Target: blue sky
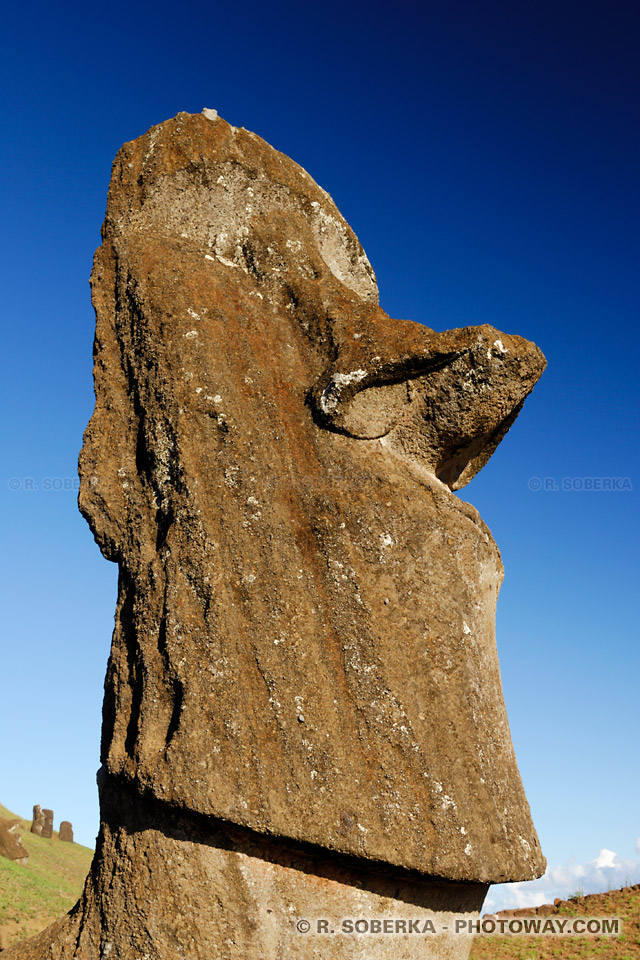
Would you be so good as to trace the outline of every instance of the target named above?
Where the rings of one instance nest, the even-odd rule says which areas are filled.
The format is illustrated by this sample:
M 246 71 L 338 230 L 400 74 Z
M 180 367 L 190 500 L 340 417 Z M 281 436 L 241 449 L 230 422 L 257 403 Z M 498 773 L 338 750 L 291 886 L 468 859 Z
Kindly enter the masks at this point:
M 111 162 L 121 144 L 178 112 L 213 107 L 234 125 L 250 128 L 303 165 L 332 196 L 362 242 L 378 276 L 382 306 L 391 314 L 442 329 L 486 323 L 537 341 L 550 364 L 512 432 L 462 496 L 478 507 L 501 548 L 507 573 L 498 606 L 497 630 L 504 688 L 519 764 L 544 851 L 554 871 L 537 888 L 492 891 L 496 905 L 566 894 L 582 885 L 640 879 L 638 725 L 638 388 L 636 334 L 638 325 L 640 10 L 633 0 L 528 2 L 449 0 L 389 4 L 205 3 L 109 5 L 14 5 L 5 16 L 2 58 L 4 370 L 3 382 L 2 581 L 5 590 L 0 688 L 0 801 L 25 816 L 36 801 L 74 823 L 78 840 L 91 845 L 98 825 L 96 774 L 103 679 L 115 607 L 116 571 L 100 554 L 75 504 L 77 453 L 92 409 L 91 354 L 93 319 L 87 282 L 103 216 Z M 590 478 L 610 478 L 623 488 L 584 490 Z

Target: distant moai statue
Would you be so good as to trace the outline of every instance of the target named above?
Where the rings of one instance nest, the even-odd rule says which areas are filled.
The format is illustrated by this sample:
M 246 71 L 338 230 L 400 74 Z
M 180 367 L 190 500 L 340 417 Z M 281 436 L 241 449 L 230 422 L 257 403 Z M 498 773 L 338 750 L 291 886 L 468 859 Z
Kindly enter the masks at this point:
M 42 813 L 44 820 L 42 831 L 40 835 L 45 838 L 52 838 L 53 832 L 53 828 L 54 814 L 53 810 L 43 808 Z
M 45 823 L 44 817 L 40 804 L 33 805 L 33 818 L 31 828 L 31 833 L 41 836 L 42 834 Z
M 22 842 L 19 831 L 21 830 L 21 821 L 16 819 L 12 820 L 8 819 L 0 818 L 0 856 L 4 857 L 23 866 L 27 865 L 29 854 Z
M 59 840 L 66 842 L 73 843 L 74 841 L 73 831 L 71 822 L 67 821 L 63 821 L 60 823 L 59 834 Z

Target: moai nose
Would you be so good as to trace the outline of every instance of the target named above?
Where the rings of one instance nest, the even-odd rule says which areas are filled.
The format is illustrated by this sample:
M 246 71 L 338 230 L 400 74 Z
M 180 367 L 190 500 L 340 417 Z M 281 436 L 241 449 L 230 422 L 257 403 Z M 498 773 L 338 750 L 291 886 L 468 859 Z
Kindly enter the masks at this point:
M 354 325 L 354 331 L 344 336 L 338 358 L 316 383 L 311 393 L 311 403 L 316 421 L 324 427 L 360 439 L 383 438 L 385 446 L 425 468 L 454 491 L 464 486 L 485 464 L 515 420 L 525 401 L 547 364 L 538 346 L 520 337 L 507 335 L 487 325 L 438 333 L 413 322 L 390 320 L 379 307 L 364 308 Z

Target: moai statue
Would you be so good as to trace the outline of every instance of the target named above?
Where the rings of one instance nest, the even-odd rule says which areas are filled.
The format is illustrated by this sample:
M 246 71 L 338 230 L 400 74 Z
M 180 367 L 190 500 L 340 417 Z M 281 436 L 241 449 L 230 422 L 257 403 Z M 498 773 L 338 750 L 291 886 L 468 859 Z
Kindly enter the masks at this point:
M 487 325 L 444 332 L 390 317 L 379 306 L 375 275 L 358 240 L 327 194 L 298 165 L 256 136 L 207 112 L 204 116 L 181 113 L 121 149 L 114 164 L 106 217 L 91 279 L 97 320 L 94 356 L 96 404 L 80 457 L 80 506 L 105 556 L 119 564 L 119 597 L 103 707 L 100 834 L 93 867 L 78 908 L 33 948 L 26 944 L 13 957 L 130 960 L 144 955 L 169 960 L 263 960 L 439 958 L 465 960 L 471 942 L 451 934 L 457 920 L 477 916 L 490 883 L 537 878 L 545 866 L 517 768 L 502 693 L 495 637 L 495 606 L 503 572 L 498 547 L 475 509 L 453 494 L 481 469 L 510 428 L 546 364 L 536 345 Z M 397 924 L 394 936 L 329 936 L 345 920 Z M 402 935 L 411 920 L 435 936 Z
M 33 818 L 30 832 L 35 834 L 41 837 L 45 824 L 45 818 L 41 806 L 37 804 L 33 806 Z
M 62 821 L 60 824 L 59 835 L 59 839 L 64 842 L 74 843 L 72 824 L 68 821 Z
M 0 818 L 0 855 L 17 863 L 23 866 L 27 866 L 29 854 L 23 843 L 20 835 L 21 825 L 21 820 L 12 820 Z
M 54 814 L 53 810 L 47 809 L 46 808 L 42 810 L 44 821 L 40 835 L 45 838 L 52 838 L 53 834 Z

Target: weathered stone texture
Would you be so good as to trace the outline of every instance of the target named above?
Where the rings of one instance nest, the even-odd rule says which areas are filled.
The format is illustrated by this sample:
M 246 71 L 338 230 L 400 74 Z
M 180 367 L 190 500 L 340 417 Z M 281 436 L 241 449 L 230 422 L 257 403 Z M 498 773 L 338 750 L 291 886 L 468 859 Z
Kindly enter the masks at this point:
M 74 921 L 81 929 L 78 958 L 108 941 L 111 960 L 141 955 L 209 957 L 325 956 L 308 940 L 293 939 L 282 953 L 289 922 L 320 902 L 327 912 L 424 910 L 433 913 L 478 910 L 488 883 L 533 878 L 545 868 L 513 754 L 501 688 L 494 634 L 495 605 L 503 572 L 498 549 L 476 510 L 452 494 L 482 467 L 515 419 L 546 363 L 535 345 L 487 326 L 442 332 L 391 318 L 379 307 L 375 277 L 361 246 L 329 197 L 300 167 L 253 134 L 207 117 L 181 114 L 122 148 L 114 164 L 102 242 L 94 263 L 96 405 L 80 458 L 80 505 L 105 556 L 120 564 L 119 600 L 105 690 L 101 775 L 102 833 L 92 876 Z M 460 943 L 439 946 L 433 956 L 467 956 Z M 326 957 L 361 956 L 335 939 Z M 195 932 L 185 906 L 190 897 L 200 921 Z M 173 863 L 167 875 L 146 864 Z

